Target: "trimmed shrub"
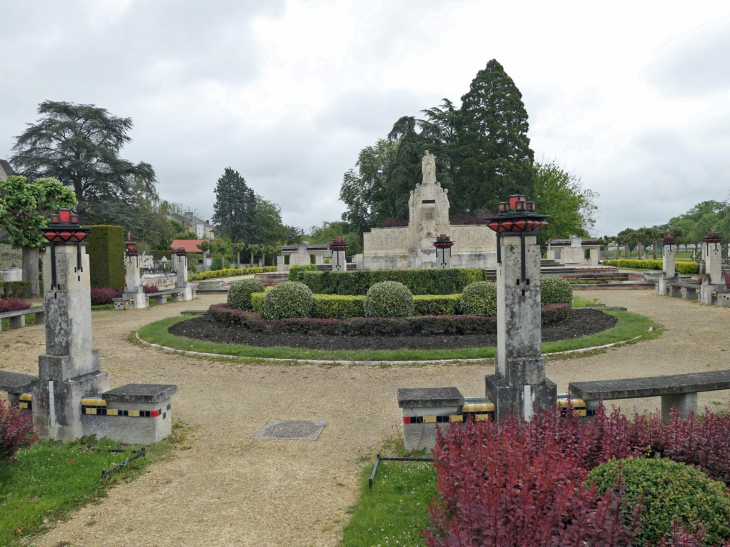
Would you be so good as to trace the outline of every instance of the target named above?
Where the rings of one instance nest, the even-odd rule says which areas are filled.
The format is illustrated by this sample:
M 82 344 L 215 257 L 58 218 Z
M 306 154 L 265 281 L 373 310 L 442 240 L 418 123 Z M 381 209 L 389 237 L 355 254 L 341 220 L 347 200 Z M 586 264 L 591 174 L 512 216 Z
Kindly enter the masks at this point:
M 232 284 L 229 290 L 227 298 L 227 303 L 230 308 L 249 311 L 253 311 L 251 300 L 252 293 L 263 293 L 265 289 L 263 283 L 254 279 L 243 279 Z
M 301 283 L 287 281 L 274 286 L 265 293 L 263 304 L 263 317 L 268 320 L 274 320 L 288 318 L 305 318 L 309 317 L 313 306 L 313 298 L 311 290 L 305 285 Z
M 125 245 L 124 230 L 122 226 L 102 225 L 86 226 L 91 229 L 86 239 L 88 243 L 87 252 L 89 256 L 90 268 L 90 282 L 92 288 L 113 287 L 118 287 L 125 284 L 125 272 L 124 257 Z
M 604 262 L 605 264 L 622 268 L 627 268 L 647 270 L 662 270 L 663 267 L 662 260 L 644 259 L 613 259 Z M 699 271 L 697 262 L 691 261 L 681 261 L 677 260 L 675 263 L 675 268 L 678 273 L 689 275 L 698 274 Z
M 31 303 L 23 300 L 19 298 L 12 296 L 12 297 L 0 299 L 0 313 L 2 313 L 27 309 L 31 307 Z
M 304 272 L 318 272 L 316 265 L 310 265 L 292 265 L 289 269 L 289 273 L 288 280 L 294 282 L 302 282 L 301 275 Z
M 160 291 L 160 288 L 154 285 L 142 285 L 143 293 L 146 294 L 155 293 Z M 124 288 L 122 287 L 120 291 L 122 294 L 124 289 Z
M 414 315 L 457 315 L 460 311 L 460 304 L 461 294 L 454 294 L 452 295 L 418 295 L 413 297 L 414 303 Z
M 364 316 L 364 311 L 363 307 L 365 296 L 335 295 L 331 295 L 313 294 L 314 302 L 311 314 L 311 317 L 318 318 L 341 318 L 360 317 Z
M 32 413 L 23 411 L 13 405 L 9 405 L 5 400 L 0 400 L 0 466 L 7 464 L 12 462 L 14 456 L 19 449 L 28 449 L 39 437 L 32 421 Z
M 189 280 L 191 281 L 212 279 L 214 278 L 229 277 L 254 274 L 259 273 L 265 273 L 272 272 L 277 270 L 276 266 L 268 266 L 264 267 L 255 267 L 235 269 L 226 269 L 211 271 L 211 270 L 189 275 Z M 189 264 L 191 255 L 188 254 Z
M 376 284 L 370 287 L 365 298 L 363 307 L 365 317 L 393 318 L 414 316 L 414 301 L 413 296 L 408 288 L 401 283 L 393 281 L 384 281 Z
M 0 296 L 10 297 L 13 296 L 20 298 L 30 298 L 31 292 L 31 281 L 9 281 L 7 282 L 0 282 Z
M 366 270 L 347 272 L 330 271 L 320 272 L 304 272 L 300 274 L 300 281 L 309 286 L 313 293 L 324 294 L 355 295 L 366 295 L 371 286 L 377 283 L 387 281 L 395 281 L 401 283 L 407 287 L 413 295 L 447 295 L 460 293 L 469 285 L 473 283 L 486 280 L 486 270 L 480 270 L 456 268 L 452 269 L 404 270 Z
M 263 305 L 266 294 L 266 292 L 261 292 L 259 293 L 255 293 L 251 294 L 251 303 L 252 311 L 263 317 Z
M 541 278 L 541 305 L 544 306 L 554 304 L 572 304 L 573 296 L 572 288 L 568 280 L 555 276 L 547 276 Z
M 461 312 L 468 315 L 477 315 L 493 317 L 497 316 L 497 288 L 496 284 L 488 281 L 481 281 L 483 282 L 474 283 L 468 286 L 461 295 L 459 305 Z
M 622 494 L 624 499 L 631 503 L 643 502 L 647 510 L 641 514 L 642 529 L 637 538 L 645 542 L 658 543 L 665 535 L 671 535 L 675 526 L 689 528 L 699 521 L 706 527 L 708 544 L 719 545 L 730 536 L 730 498 L 725 484 L 710 479 L 707 475 L 687 465 L 666 459 L 631 458 L 623 460 L 614 460 L 597 467 L 587 476 L 587 485 L 597 485 L 599 496 L 604 494 L 620 481 L 625 490 Z
M 572 309 L 572 304 L 552 304 L 541 307 L 541 324 L 549 324 L 567 319 Z

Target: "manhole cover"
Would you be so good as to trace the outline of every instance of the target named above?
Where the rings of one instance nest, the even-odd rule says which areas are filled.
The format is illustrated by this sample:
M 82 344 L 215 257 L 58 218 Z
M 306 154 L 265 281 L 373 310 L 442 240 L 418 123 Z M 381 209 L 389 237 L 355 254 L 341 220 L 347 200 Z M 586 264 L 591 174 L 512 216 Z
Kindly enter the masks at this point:
M 252 436 L 253 439 L 270 440 L 279 439 L 316 441 L 327 423 L 326 421 L 304 421 L 300 420 L 294 421 L 270 420 Z

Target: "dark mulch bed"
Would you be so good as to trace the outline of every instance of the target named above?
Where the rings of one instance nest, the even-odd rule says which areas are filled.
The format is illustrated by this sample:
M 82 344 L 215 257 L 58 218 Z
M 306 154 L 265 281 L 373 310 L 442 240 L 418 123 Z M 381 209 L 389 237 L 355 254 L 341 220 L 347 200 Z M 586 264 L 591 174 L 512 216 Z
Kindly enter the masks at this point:
M 400 349 L 453 349 L 473 347 L 497 346 L 497 334 L 475 335 L 406 336 L 395 337 L 381 336 L 346 336 L 251 333 L 235 326 L 228 326 L 215 321 L 208 315 L 177 323 L 169 328 L 170 334 L 208 341 L 262 347 L 275 347 L 279 346 L 329 350 L 383 349 L 391 350 Z M 562 321 L 542 326 L 542 342 L 566 340 L 592 334 L 612 328 L 617 322 L 616 318 L 597 309 L 585 308 L 577 308 L 572 310 L 568 318 Z

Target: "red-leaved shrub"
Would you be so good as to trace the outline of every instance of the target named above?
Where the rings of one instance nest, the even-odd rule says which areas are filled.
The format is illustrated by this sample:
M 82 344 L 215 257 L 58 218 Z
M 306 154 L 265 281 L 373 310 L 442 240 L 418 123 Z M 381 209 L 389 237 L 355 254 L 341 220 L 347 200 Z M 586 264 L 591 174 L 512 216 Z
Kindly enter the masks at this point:
M 715 414 L 706 409 L 704 417 L 673 415 L 669 423 L 663 423 L 658 414 L 636 415 L 631 422 L 617 408 L 607 415 L 602 404 L 589 424 L 569 412 L 562 418 L 559 409 L 540 413 L 527 423 L 519 418 L 508 418 L 501 423 L 487 422 L 453 423 L 446 432 L 439 431 L 434 452 L 439 497 L 431 506 L 431 529 L 424 533 L 428 547 L 482 546 L 607 546 L 632 545 L 632 539 L 641 529 L 641 506 L 632 507 L 623 501 L 621 483 L 599 498 L 596 491 L 585 484 L 587 473 L 613 458 L 662 457 L 697 466 L 715 480 L 730 482 L 730 416 Z M 678 529 L 660 544 L 666 546 L 703 546 L 704 530 L 699 522 L 693 530 Z
M 16 406 L 7 404 L 5 400 L 0 400 L 0 465 L 6 464 L 12 461 L 14 456 L 20 448 L 29 448 L 39 437 L 34 427 L 31 413 L 23 411 Z
M 0 298 L 0 313 L 22 310 L 27 309 L 31 307 L 31 303 L 14 296 L 6 298 Z
M 91 288 L 91 304 L 94 305 L 108 304 L 113 302 L 113 298 L 116 298 L 120 296 L 117 290 L 113 289 L 109 287 L 104 287 L 100 288 Z
M 157 286 L 153 285 L 143 285 L 142 288 L 144 293 L 146 294 L 159 292 L 160 290 Z

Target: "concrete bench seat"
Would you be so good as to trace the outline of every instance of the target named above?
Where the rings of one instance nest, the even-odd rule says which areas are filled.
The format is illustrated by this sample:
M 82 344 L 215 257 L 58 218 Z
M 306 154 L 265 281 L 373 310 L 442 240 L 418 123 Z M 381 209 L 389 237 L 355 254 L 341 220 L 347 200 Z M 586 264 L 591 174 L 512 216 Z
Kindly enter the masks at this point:
M 25 315 L 35 314 L 35 320 L 37 325 L 45 324 L 45 309 L 41 307 L 42 308 L 33 308 L 8 312 L 0 313 L 0 333 L 2 330 L 2 319 L 9 318 L 9 325 L 10 329 L 20 328 L 25 326 Z
M 599 398 L 605 400 L 653 397 L 661 396 L 661 413 L 663 421 L 668 421 L 671 415 L 672 406 L 676 404 L 676 409 L 686 415 L 690 411 L 697 412 L 697 393 L 700 392 L 730 389 L 730 370 L 652 377 L 569 383 L 569 391 L 573 396 L 584 400 L 588 409 L 595 409 L 598 405 Z
M 159 305 L 167 303 L 167 296 L 170 295 L 172 296 L 172 301 L 175 302 L 183 301 L 184 299 L 183 291 L 179 289 L 167 289 L 169 290 L 164 290 L 153 293 L 148 293 L 147 296 L 154 299 L 155 304 Z
M 7 393 L 8 402 L 18 404 L 22 395 L 31 392 L 32 383 L 40 379 L 36 376 L 23 374 L 0 370 L 0 391 Z
M 667 283 L 667 291 L 669 296 L 677 298 L 682 298 L 693 301 L 697 300 L 697 295 L 701 288 L 701 285 L 695 283 L 678 281 L 672 281 Z

